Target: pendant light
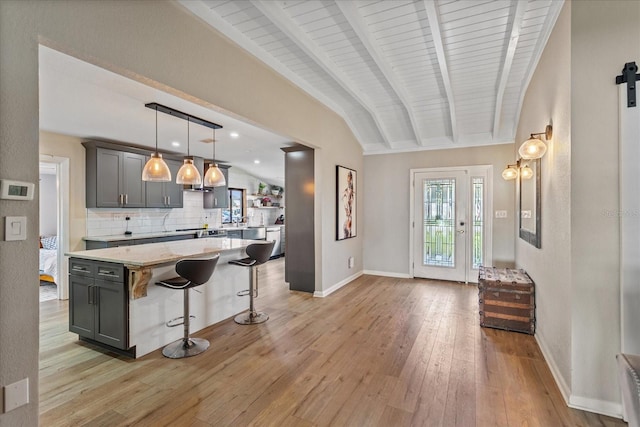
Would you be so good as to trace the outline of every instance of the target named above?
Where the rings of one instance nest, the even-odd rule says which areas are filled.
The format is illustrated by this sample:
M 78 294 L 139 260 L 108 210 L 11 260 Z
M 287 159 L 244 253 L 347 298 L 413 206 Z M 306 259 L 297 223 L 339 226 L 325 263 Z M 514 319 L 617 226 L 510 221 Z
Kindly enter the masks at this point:
M 191 119 L 187 118 L 188 126 L 188 140 L 187 138 L 188 148 L 187 157 L 184 158 L 184 163 L 179 170 L 177 174 L 176 183 L 179 184 L 194 185 L 198 185 L 202 183 L 202 179 L 199 172 L 193 163 L 193 159 L 190 155 L 190 137 L 189 132 L 190 124 L 190 120 Z
M 158 139 L 157 106 L 156 108 L 155 127 L 156 131 L 155 140 L 155 152 L 152 153 L 150 158 L 144 166 L 142 174 L 142 181 L 166 182 L 171 181 L 171 172 L 166 162 L 162 159 L 162 155 L 158 151 Z
M 215 129 L 213 129 L 213 157 L 208 169 L 206 172 L 204 179 L 204 186 L 209 187 L 218 187 L 226 185 L 226 180 L 222 172 L 215 161 L 216 161 L 215 148 L 216 141 L 215 138 Z

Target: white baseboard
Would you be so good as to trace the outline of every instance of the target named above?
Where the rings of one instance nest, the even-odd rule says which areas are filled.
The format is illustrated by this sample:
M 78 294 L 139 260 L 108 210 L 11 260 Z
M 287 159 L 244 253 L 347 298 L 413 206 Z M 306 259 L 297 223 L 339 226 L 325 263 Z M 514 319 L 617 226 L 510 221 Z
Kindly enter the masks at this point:
M 542 335 L 537 331 L 535 338 L 557 385 L 567 406 L 572 408 L 604 415 L 616 418 L 622 418 L 622 407 L 621 403 L 613 402 L 573 395 L 569 386 L 561 375 L 556 363 L 550 352 Z
M 572 408 L 600 414 L 616 418 L 622 419 L 622 407 L 621 403 L 596 399 L 573 395 L 571 395 L 569 404 L 568 406 Z
M 323 291 L 315 291 L 313 295 L 315 297 L 325 297 L 336 291 L 354 280 L 363 275 L 363 271 L 359 271 L 353 275 L 348 277 L 332 286 L 328 289 Z
M 560 373 L 554 358 L 553 358 L 543 337 L 539 332 L 536 332 L 534 336 L 536 340 L 546 362 L 549 367 L 553 377 L 558 387 L 567 406 L 569 406 L 571 393 L 570 388 Z
M 388 277 L 399 278 L 412 278 L 412 276 L 408 274 L 404 273 L 387 272 L 379 271 L 368 270 L 364 270 L 364 274 L 371 275 Z

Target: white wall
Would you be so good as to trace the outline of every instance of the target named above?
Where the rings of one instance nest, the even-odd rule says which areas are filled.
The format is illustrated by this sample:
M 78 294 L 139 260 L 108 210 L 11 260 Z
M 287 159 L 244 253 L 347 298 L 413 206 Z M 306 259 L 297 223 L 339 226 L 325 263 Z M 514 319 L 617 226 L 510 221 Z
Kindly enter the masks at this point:
M 575 1 L 571 3 L 571 176 L 572 358 L 572 405 L 618 411 L 620 400 L 614 355 L 620 351 L 619 216 L 606 214 L 619 210 L 618 124 L 618 88 L 615 84 L 615 76 L 620 74 L 625 62 L 640 62 L 640 1 Z
M 536 336 L 563 393 L 572 407 L 618 416 L 621 412 L 615 357 L 620 350 L 619 217 L 610 213 L 619 211 L 618 89 L 614 81 L 626 62 L 640 61 L 640 1 L 575 1 L 566 3 L 530 84 L 520 119 L 517 138 L 524 140 L 529 132 L 540 132 L 550 120 L 554 125 L 554 137 L 542 162 L 542 248 L 538 250 L 519 240 L 516 245 L 516 262 L 528 271 L 536 283 L 538 328 Z
M 365 156 L 364 191 L 364 207 L 364 270 L 400 275 L 409 275 L 409 238 L 410 168 L 424 168 L 479 165 L 488 164 L 493 165 L 494 177 L 493 210 L 505 210 L 509 213 L 507 219 L 493 219 L 493 264 L 499 266 L 512 265 L 514 261 L 514 210 L 515 186 L 513 181 L 506 182 L 501 177 L 502 171 L 507 164 L 514 163 L 513 144 L 460 149 L 438 150 L 395 154 Z
M 362 236 L 345 242 L 335 242 L 335 164 L 343 164 L 362 171 L 362 149 L 343 120 L 337 115 L 185 11 L 178 3 L 161 1 L 58 1 L 0 1 L 0 86 L 3 90 L 0 106 L 0 168 L 4 176 L 36 183 L 38 178 L 38 42 L 132 78 L 250 120 L 316 149 L 315 187 L 316 207 L 316 290 L 328 288 L 350 276 L 353 272 L 347 268 L 348 256 L 356 256 L 355 272 L 362 269 Z M 37 425 L 38 383 L 38 304 L 37 287 L 18 287 L 9 284 L 37 281 L 37 233 L 31 233 L 25 242 L 0 242 L 0 387 L 28 376 L 30 380 L 30 404 L 0 416 L 0 425 Z M 38 222 L 38 200 L 19 203 L 1 200 L 0 215 L 27 215 L 29 230 L 36 230 Z M 357 222 L 362 223 L 361 212 Z
M 524 99 L 516 135 L 515 156 L 520 145 L 532 133 L 542 132 L 547 124 L 553 124 L 553 137 L 548 143 L 548 150 L 541 162 L 541 235 L 542 248 L 538 249 L 516 236 L 516 265 L 526 270 L 536 284 L 536 337 L 567 401 L 571 382 L 571 311 L 567 308 L 572 306 L 571 285 L 571 107 L 571 3 L 567 2 L 563 7 L 533 76 Z
M 45 173 L 41 173 L 39 183 L 39 234 L 42 236 L 50 236 L 57 235 L 57 179 L 55 174 Z

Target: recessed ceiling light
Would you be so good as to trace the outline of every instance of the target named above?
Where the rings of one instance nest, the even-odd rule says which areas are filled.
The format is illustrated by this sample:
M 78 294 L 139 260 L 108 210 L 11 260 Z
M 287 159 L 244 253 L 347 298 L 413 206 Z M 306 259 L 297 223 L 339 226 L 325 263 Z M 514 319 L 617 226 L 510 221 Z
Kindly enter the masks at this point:
M 171 142 L 171 145 L 175 147 L 179 147 L 180 146 L 180 142 L 176 141 L 172 141 L 174 142 Z
M 255 165 L 256 164 L 260 164 L 260 160 L 256 160 L 258 159 L 254 160 Z
M 239 136 L 240 135 L 236 132 L 231 132 L 230 135 L 232 138 L 238 138 Z

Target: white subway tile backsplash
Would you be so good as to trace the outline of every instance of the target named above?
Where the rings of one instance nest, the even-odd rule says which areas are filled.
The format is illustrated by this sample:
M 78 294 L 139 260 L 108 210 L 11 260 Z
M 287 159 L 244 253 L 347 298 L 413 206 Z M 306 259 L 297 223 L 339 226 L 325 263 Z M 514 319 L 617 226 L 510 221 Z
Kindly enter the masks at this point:
M 129 209 L 125 210 L 115 209 L 87 209 L 87 225 L 86 236 L 102 236 L 123 234 L 127 228 L 127 222 L 129 231 L 136 233 L 149 233 L 167 231 L 183 228 L 194 228 L 201 227 L 206 223 L 211 227 L 220 225 L 221 217 L 220 209 L 204 209 L 202 193 L 185 191 L 184 196 L 184 208 L 168 209 Z M 130 217 L 129 221 L 124 221 L 126 216 Z
M 129 209 L 125 210 L 113 209 L 87 209 L 87 236 L 103 236 L 124 234 L 128 224 L 128 229 L 133 233 L 150 233 L 175 230 L 185 228 L 198 228 L 206 224 L 210 227 L 220 227 L 222 220 L 221 209 L 204 209 L 202 193 L 185 191 L 184 196 L 184 208 L 168 209 Z M 284 213 L 282 209 L 267 209 L 247 208 L 248 225 L 269 225 L 274 224 L 276 219 L 280 214 Z M 130 217 L 130 221 L 125 220 L 126 215 Z

